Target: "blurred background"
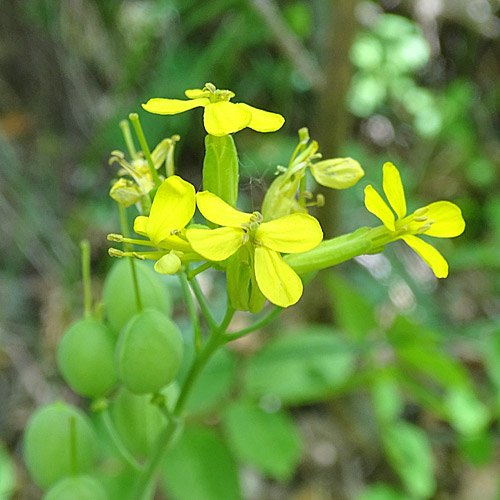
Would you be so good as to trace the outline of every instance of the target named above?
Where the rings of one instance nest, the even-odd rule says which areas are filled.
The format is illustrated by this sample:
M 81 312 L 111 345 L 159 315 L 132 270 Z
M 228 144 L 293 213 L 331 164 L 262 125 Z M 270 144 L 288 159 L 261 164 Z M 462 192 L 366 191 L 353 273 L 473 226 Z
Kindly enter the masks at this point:
M 150 147 L 178 132 L 181 138 L 176 150 L 177 171 L 200 188 L 203 151 L 202 112 L 195 111 L 171 117 L 146 114 L 139 105 L 152 97 L 182 98 L 185 88 L 202 88 L 207 81 L 236 92 L 236 100 L 285 115 L 286 123 L 279 133 L 264 135 L 246 129 L 235 136 L 241 162 L 242 202 L 258 206 L 279 165 L 286 165 L 297 141 L 297 130 L 306 125 L 325 157 L 352 156 L 361 163 L 367 175 L 351 190 L 327 194 L 326 206 L 316 212 L 329 238 L 378 221 L 363 206 L 363 188 L 369 183 L 381 188 L 383 162 L 392 161 L 401 170 L 410 210 L 436 200 L 448 199 L 461 206 L 468 226 L 461 238 L 436 243 L 450 263 L 450 278 L 439 281 L 404 243 L 394 243 L 381 254 L 343 264 L 309 288 L 298 306 L 284 313 L 276 326 L 233 347 L 235 359 L 247 360 L 264 342 L 295 328 L 329 328 L 338 333 L 343 367 L 320 393 L 291 398 L 287 410 L 301 437 L 303 450 L 285 475 L 240 465 L 243 499 L 285 499 L 308 500 L 499 499 L 500 436 L 498 426 L 500 375 L 500 281 L 498 249 L 500 242 L 500 3 L 496 0 L 244 0 L 60 0 L 1 1 L 0 10 L 0 499 L 39 499 L 22 466 L 20 436 L 34 407 L 57 398 L 80 402 L 61 381 L 53 358 L 59 337 L 82 310 L 79 240 L 90 239 L 96 298 L 110 264 L 106 234 L 119 230 L 118 215 L 107 191 L 118 170 L 107 163 L 112 150 L 126 150 L 118 123 L 131 112 L 139 113 Z M 407 429 L 392 437 L 380 431 L 380 422 L 397 414 Z

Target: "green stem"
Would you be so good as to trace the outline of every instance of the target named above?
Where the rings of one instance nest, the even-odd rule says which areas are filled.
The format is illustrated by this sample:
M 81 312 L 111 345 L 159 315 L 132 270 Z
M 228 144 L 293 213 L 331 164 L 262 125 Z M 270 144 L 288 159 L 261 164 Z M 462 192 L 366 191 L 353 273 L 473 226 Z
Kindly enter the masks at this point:
M 131 500 L 144 500 L 145 493 L 152 483 L 156 472 L 160 464 L 165 452 L 181 422 L 181 416 L 191 390 L 198 376 L 206 365 L 210 358 L 221 344 L 221 338 L 224 336 L 227 326 L 231 320 L 234 311 L 228 302 L 226 314 L 222 323 L 211 328 L 209 338 L 203 349 L 199 352 L 185 380 L 180 394 L 175 407 L 172 413 L 172 417 L 158 438 L 155 448 L 144 470 L 138 480 L 132 494 Z
M 196 297 L 199 304 L 201 310 L 211 331 L 217 328 L 217 324 L 212 315 L 210 311 L 204 295 L 201 290 L 197 281 L 194 277 L 190 282 L 191 287 Z
M 266 326 L 274 320 L 284 308 L 274 306 L 270 312 L 254 323 L 250 326 L 236 332 L 231 333 L 227 333 L 223 338 L 223 342 L 226 343 L 240 338 L 246 335 Z
M 87 318 L 91 316 L 92 312 L 92 299 L 91 284 L 90 261 L 90 244 L 88 240 L 82 240 L 80 244 L 81 252 L 81 257 L 82 275 L 84 294 L 84 316 Z
M 207 262 L 192 270 L 187 273 L 187 279 L 190 281 L 198 274 L 212 267 L 212 263 Z
M 300 206 L 305 207 L 306 205 L 306 200 L 304 196 L 304 195 L 306 188 L 306 178 L 307 177 L 303 176 L 300 181 L 299 188 L 299 195 L 298 199 L 299 203 Z
M 131 270 L 133 285 L 135 293 L 136 303 L 138 311 L 141 312 L 143 309 L 142 299 L 141 298 L 137 275 L 135 263 L 135 259 L 133 257 L 129 259 Z M 127 238 L 129 237 L 129 230 L 127 216 L 126 212 L 126 208 L 119 204 L 118 205 L 120 220 L 121 230 L 124 237 Z M 133 251 L 133 246 L 129 243 L 125 243 L 124 247 L 126 251 L 131 252 Z
M 187 276 L 185 272 L 180 272 L 182 273 L 178 273 L 186 303 L 188 308 L 189 315 L 193 326 L 194 336 L 194 345 L 197 352 L 201 350 L 202 346 L 202 342 L 200 325 L 195 303 L 194 302 L 189 285 Z
M 121 129 L 128 151 L 130 155 L 133 160 L 137 159 L 138 155 L 134 144 L 130 128 L 130 123 L 126 120 L 122 120 L 119 125 Z
M 130 113 L 129 118 L 134 128 L 143 152 L 145 156 L 149 166 L 151 175 L 157 189 L 160 186 L 161 182 L 153 162 L 150 150 L 143 132 L 137 113 Z
M 117 433 L 110 416 L 108 408 L 106 408 L 101 412 L 101 416 L 104 426 L 114 445 L 116 449 L 127 464 L 131 466 L 135 471 L 141 471 L 143 468 L 136 460 L 133 456 L 127 449 L 123 443 L 120 437 Z

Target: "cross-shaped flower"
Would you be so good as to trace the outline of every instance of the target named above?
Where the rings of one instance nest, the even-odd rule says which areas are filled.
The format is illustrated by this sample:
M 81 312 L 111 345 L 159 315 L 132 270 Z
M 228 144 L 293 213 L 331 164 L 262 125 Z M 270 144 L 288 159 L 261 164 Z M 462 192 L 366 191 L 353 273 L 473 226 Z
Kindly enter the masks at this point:
M 448 263 L 440 253 L 432 246 L 416 236 L 422 234 L 436 237 L 447 238 L 455 237 L 461 234 L 465 228 L 465 223 L 460 208 L 456 205 L 447 201 L 437 201 L 417 210 L 408 216 L 404 191 L 399 172 L 393 164 L 389 162 L 383 165 L 383 189 L 389 204 L 388 205 L 370 184 L 365 189 L 365 205 L 367 209 L 381 220 L 386 228 L 393 236 L 392 240 L 403 239 L 431 268 L 437 278 L 445 278 L 448 274 Z
M 321 242 L 323 235 L 320 225 L 314 217 L 306 214 L 293 214 L 264 223 L 259 212 L 249 214 L 236 210 L 212 193 L 204 191 L 197 194 L 198 209 L 206 219 L 223 227 L 211 230 L 193 228 L 186 231 L 186 236 L 194 251 L 211 261 L 223 261 L 235 253 L 241 247 L 246 244 L 249 248 L 258 287 L 266 298 L 279 307 L 287 307 L 296 303 L 302 295 L 303 287 L 301 280 L 292 268 L 283 260 L 281 253 L 300 253 L 314 248 Z
M 155 98 L 150 99 L 147 103 L 142 105 L 145 110 L 152 113 L 166 115 L 178 114 L 197 107 L 204 107 L 204 125 L 208 134 L 216 136 L 223 136 L 237 132 L 247 127 L 260 132 L 271 132 L 279 130 L 284 122 L 284 118 L 279 114 L 266 111 L 241 103 L 234 103 L 229 100 L 236 95 L 228 90 L 218 90 L 212 83 L 207 83 L 203 89 L 196 89 L 186 90 L 185 94 L 190 100 Z

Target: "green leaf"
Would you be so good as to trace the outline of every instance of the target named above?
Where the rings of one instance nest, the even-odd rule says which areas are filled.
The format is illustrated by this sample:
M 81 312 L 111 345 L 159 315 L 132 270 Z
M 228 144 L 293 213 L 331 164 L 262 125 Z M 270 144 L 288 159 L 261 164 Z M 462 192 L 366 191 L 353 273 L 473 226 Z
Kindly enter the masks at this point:
M 187 401 L 186 406 L 187 411 L 193 413 L 207 412 L 213 409 L 228 395 L 232 388 L 235 381 L 235 375 L 236 361 L 234 355 L 225 349 L 220 349 L 214 355 L 204 368 L 192 388 Z
M 186 429 L 178 442 L 168 451 L 163 463 L 162 476 L 164 487 L 169 497 L 173 500 L 241 500 L 241 495 L 236 466 L 229 452 L 224 443 L 216 432 L 210 429 L 202 427 L 194 427 Z
M 379 484 L 372 485 L 365 489 L 362 494 L 358 497 L 356 497 L 356 500 L 410 500 L 408 496 L 396 490 L 389 486 L 382 483 L 377 483 Z
M 410 495 L 420 499 L 426 499 L 432 496 L 436 488 L 436 483 L 433 472 L 434 467 L 432 450 L 427 436 L 421 429 L 404 421 L 401 421 L 383 428 L 382 438 L 388 460 L 400 477 L 406 489 Z
M 16 480 L 16 473 L 15 466 L 13 461 L 6 450 L 0 442 L 0 500 L 9 500 L 12 498 Z
M 248 363 L 244 380 L 245 391 L 255 398 L 267 395 L 276 396 L 285 404 L 297 404 L 307 402 L 317 401 L 330 395 L 349 379 L 354 370 L 355 357 L 348 342 L 343 339 L 338 332 L 327 326 L 311 325 L 304 329 L 289 335 L 278 338 L 266 344 Z
M 465 388 L 457 388 L 450 391 L 445 400 L 445 405 L 448 412 L 448 418 L 450 423 L 457 431 L 466 436 L 473 436 L 482 432 L 488 423 L 490 418 L 488 409 L 475 395 L 472 391 Z
M 205 139 L 205 146 L 206 150 L 203 168 L 203 189 L 211 192 L 217 195 L 232 207 L 236 206 L 238 191 L 239 167 L 237 153 L 233 138 L 230 135 L 218 137 L 214 136 L 208 134 Z
M 238 401 L 231 405 L 223 415 L 223 423 L 229 446 L 240 460 L 254 465 L 264 474 L 279 480 L 285 480 L 291 477 L 300 458 L 301 452 L 301 440 L 292 420 L 288 414 L 283 412 L 267 413 L 251 402 Z
M 325 283 L 332 295 L 332 301 L 335 319 L 341 330 L 352 335 L 358 339 L 365 338 L 370 331 L 378 326 L 375 317 L 373 308 L 370 303 L 345 280 L 331 273 L 325 277 Z
M 458 442 L 461 455 L 471 463 L 478 466 L 485 465 L 492 460 L 495 444 L 492 434 L 488 430 L 477 435 L 471 436 L 460 436 Z
M 387 424 L 391 424 L 394 421 L 398 420 L 404 408 L 404 401 L 402 397 L 397 382 L 383 372 L 381 375 L 377 377 L 372 384 L 371 391 L 373 404 L 377 418 Z

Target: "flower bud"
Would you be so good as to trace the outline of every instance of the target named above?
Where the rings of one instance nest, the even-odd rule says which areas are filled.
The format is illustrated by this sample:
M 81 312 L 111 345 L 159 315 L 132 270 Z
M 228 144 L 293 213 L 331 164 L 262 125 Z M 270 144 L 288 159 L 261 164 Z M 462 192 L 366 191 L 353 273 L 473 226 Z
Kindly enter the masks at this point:
M 311 172 L 318 183 L 324 186 L 335 189 L 345 189 L 350 187 L 357 183 L 364 174 L 363 170 L 359 163 L 351 158 L 337 158 L 319 161 L 310 165 Z

